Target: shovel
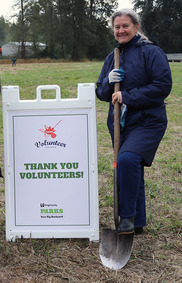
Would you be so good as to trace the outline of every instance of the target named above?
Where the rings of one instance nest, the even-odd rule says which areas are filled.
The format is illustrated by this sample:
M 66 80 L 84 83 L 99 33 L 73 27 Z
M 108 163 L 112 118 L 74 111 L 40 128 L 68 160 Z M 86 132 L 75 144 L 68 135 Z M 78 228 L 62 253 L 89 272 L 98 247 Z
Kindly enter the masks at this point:
M 117 230 L 119 223 L 119 191 L 117 179 L 117 159 L 120 147 L 120 107 L 117 101 L 114 106 L 114 167 L 113 171 L 114 175 L 114 187 L 113 191 L 114 201 L 114 222 L 116 230 L 107 229 L 103 229 L 101 236 L 101 241 L 99 249 L 99 254 L 103 265 L 111 269 L 118 270 L 124 267 L 127 263 L 130 258 L 132 250 L 134 235 L 134 233 L 125 235 L 126 234 L 120 235 L 118 234 Z M 119 70 L 119 61 L 120 63 L 119 56 L 120 56 L 118 47 L 114 51 L 115 64 L 115 68 Z M 115 83 L 114 90 L 116 92 L 120 90 L 120 83 Z

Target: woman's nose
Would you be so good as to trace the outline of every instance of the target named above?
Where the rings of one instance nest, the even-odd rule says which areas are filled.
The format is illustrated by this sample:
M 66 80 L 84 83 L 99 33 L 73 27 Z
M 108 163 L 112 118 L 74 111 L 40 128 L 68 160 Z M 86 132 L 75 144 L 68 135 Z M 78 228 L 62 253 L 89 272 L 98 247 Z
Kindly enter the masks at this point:
M 120 27 L 119 29 L 119 33 L 122 33 L 124 31 L 123 27 Z

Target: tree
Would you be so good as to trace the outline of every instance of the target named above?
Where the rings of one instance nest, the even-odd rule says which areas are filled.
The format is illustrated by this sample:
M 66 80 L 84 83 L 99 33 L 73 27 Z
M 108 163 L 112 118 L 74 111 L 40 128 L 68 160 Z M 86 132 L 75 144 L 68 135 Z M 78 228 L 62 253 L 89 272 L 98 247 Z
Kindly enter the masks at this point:
M 22 42 L 22 48 L 21 57 L 24 58 L 26 54 L 25 55 L 24 45 L 25 41 L 33 41 L 35 50 L 36 50 L 36 42 L 40 41 L 41 42 L 46 43 L 47 49 L 40 55 L 56 58 L 67 58 L 75 60 L 79 60 L 86 57 L 93 58 L 104 58 L 113 48 L 113 35 L 109 26 L 109 18 L 117 6 L 117 0 L 34 0 L 16 0 L 16 4 L 19 8 L 19 12 L 17 20 L 11 27 L 13 33 L 12 38 L 16 41 Z
M 84 57 L 95 58 L 104 58 L 108 53 L 111 49 L 111 44 L 113 37 L 110 32 L 110 29 L 108 25 L 108 18 L 113 12 L 117 5 L 117 0 L 108 1 L 110 0 L 70 0 L 66 1 L 62 0 L 58 0 L 56 6 L 57 12 L 58 18 L 57 16 L 58 24 L 59 28 L 56 29 L 56 37 L 60 46 L 59 50 L 61 55 L 65 57 L 70 57 L 74 60 L 78 60 Z
M 6 22 L 3 16 L 1 16 L 0 19 L 0 47 L 4 44 L 9 40 L 9 33 L 10 27 L 9 23 Z
M 87 0 L 89 20 L 90 34 L 90 42 L 88 50 L 87 55 L 90 58 L 100 58 L 104 59 L 109 52 L 113 49 L 114 41 L 113 33 L 111 30 L 109 23 L 109 19 L 111 15 L 118 6 L 118 1 L 114 0 L 109 1 L 107 0 Z
M 142 20 L 142 26 L 147 36 L 153 41 L 157 41 L 162 49 L 167 53 L 182 52 L 182 40 L 181 36 L 182 20 L 182 16 L 181 12 L 182 8 L 182 1 L 180 0 L 138 0 L 134 0 L 134 9 L 139 12 Z
M 46 44 L 48 52 L 47 56 L 48 55 L 53 58 L 54 57 L 55 57 L 54 53 L 55 39 L 55 34 L 56 24 L 55 26 L 56 19 L 57 15 L 56 17 L 55 9 L 56 1 L 52 0 L 39 0 L 38 3 L 40 7 L 40 20 L 42 33 L 44 36 L 44 41 Z
M 70 13 L 69 9 L 70 5 L 70 1 L 58 0 L 55 7 L 56 8 L 56 12 L 57 16 L 56 21 L 56 26 L 55 33 L 56 41 L 55 50 L 56 56 L 63 58 L 71 58 L 71 53 L 70 48 L 71 44 L 70 33 L 71 27 L 69 17 L 69 13 Z
M 62 0 L 61 1 L 57 1 L 57 5 L 58 19 L 59 24 L 56 30 L 56 36 L 60 45 L 60 49 L 63 55 L 70 55 L 73 60 L 78 60 L 85 55 L 85 48 L 86 44 L 85 38 L 87 22 L 86 11 L 86 5 L 85 0 L 70 0 L 66 1 Z
M 29 0 L 16 0 L 15 5 L 15 6 L 19 8 L 19 13 L 20 14 L 16 15 L 18 19 L 16 24 L 13 24 L 13 29 L 15 33 L 15 37 L 17 38 L 17 41 L 21 42 L 21 58 L 25 58 L 26 56 L 25 42 L 26 40 L 26 32 L 27 28 L 26 23 L 25 12 L 29 4 Z

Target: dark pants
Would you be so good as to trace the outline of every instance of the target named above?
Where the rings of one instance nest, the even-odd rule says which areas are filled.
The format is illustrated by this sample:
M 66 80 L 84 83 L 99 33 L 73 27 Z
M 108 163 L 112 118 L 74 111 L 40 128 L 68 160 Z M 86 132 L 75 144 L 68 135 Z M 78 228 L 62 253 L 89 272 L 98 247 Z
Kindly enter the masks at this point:
M 144 168 L 141 163 L 142 159 L 140 155 L 130 152 L 123 152 L 118 155 L 117 168 L 118 182 L 120 191 L 119 200 L 119 207 L 120 217 L 126 218 L 135 217 L 135 227 L 141 227 L 146 226 L 146 216 L 145 199 L 144 176 Z

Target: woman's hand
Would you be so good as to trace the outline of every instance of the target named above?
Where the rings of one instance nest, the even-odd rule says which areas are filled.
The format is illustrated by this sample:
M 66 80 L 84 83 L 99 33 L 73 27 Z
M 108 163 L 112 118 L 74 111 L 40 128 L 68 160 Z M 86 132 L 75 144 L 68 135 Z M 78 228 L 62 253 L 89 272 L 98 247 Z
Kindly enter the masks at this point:
M 112 104 L 114 105 L 117 100 L 121 105 L 122 103 L 122 92 L 120 91 L 113 93 L 112 98 Z

